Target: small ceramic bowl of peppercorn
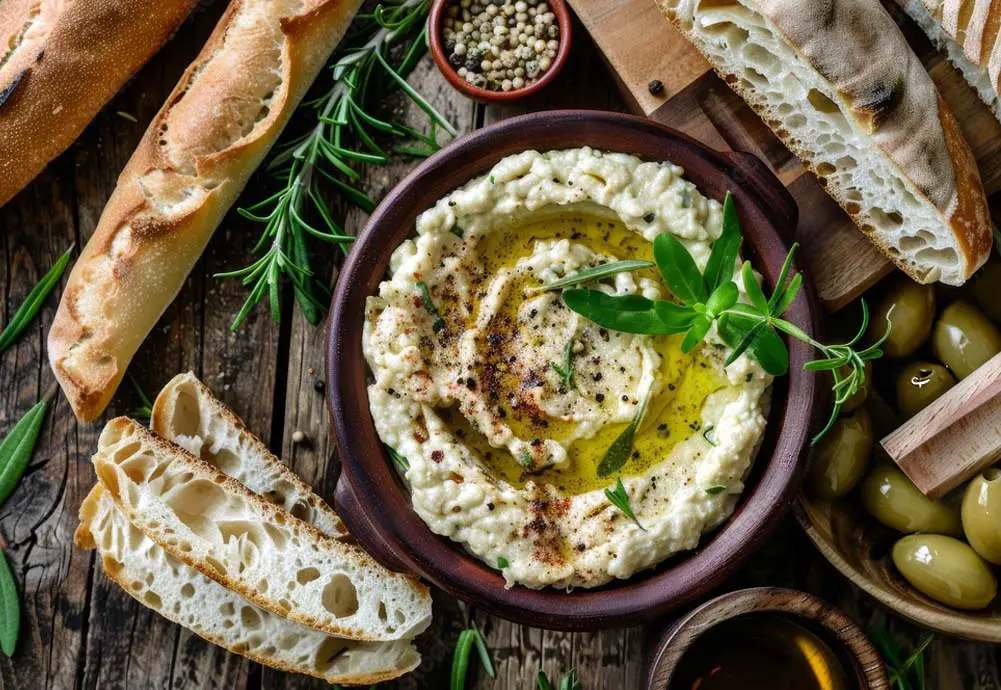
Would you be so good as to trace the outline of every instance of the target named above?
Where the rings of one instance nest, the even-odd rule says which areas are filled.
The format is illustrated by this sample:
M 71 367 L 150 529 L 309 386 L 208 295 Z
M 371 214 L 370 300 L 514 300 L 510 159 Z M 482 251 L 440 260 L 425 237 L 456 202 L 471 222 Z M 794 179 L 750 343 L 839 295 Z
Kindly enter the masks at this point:
M 500 102 L 525 97 L 540 90 L 553 80 L 567 59 L 571 41 L 571 25 L 570 12 L 564 0 L 435 0 L 430 11 L 429 24 L 429 39 L 432 55 L 441 72 L 456 90 L 479 102 Z

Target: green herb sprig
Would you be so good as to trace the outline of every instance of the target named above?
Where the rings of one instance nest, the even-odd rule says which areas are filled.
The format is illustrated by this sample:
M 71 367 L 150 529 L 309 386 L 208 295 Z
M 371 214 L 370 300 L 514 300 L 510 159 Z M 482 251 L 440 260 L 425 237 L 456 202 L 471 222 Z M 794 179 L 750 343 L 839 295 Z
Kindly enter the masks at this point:
M 934 639 L 934 635 L 927 635 L 909 655 L 901 643 L 890 633 L 885 629 L 873 626 L 869 630 L 869 635 L 883 658 L 886 666 L 891 687 L 897 690 L 926 690 L 926 673 L 924 656 L 925 652 Z
M 433 332 L 438 333 L 444 328 L 445 323 L 431 296 L 430 289 L 424 281 L 417 281 L 416 286 L 418 289 L 423 306 L 433 320 L 432 325 Z
M 612 505 L 619 509 L 625 516 L 633 521 L 643 532 L 647 529 L 641 525 L 631 507 L 629 500 L 628 495 L 620 477 L 614 490 L 607 488 L 603 489 L 606 497 Z
M 694 260 L 683 243 L 669 233 L 659 234 L 654 241 L 654 258 L 666 284 L 681 304 L 662 300 L 652 300 L 637 294 L 614 296 L 598 290 L 577 288 L 564 291 L 562 297 L 567 307 L 603 327 L 627 333 L 657 335 L 684 334 L 681 350 L 688 353 L 704 339 L 714 324 L 724 343 L 732 349 L 726 361 L 727 366 L 747 351 L 772 376 L 781 376 L 788 372 L 790 354 L 779 332 L 810 344 L 821 353 L 821 357 L 806 364 L 806 370 L 832 372 L 835 403 L 826 425 L 811 441 L 815 444 L 830 429 L 844 404 L 864 383 L 866 361 L 882 357 L 881 345 L 889 334 L 890 321 L 882 338 L 866 348 L 855 350 L 869 323 L 868 307 L 862 299 L 862 325 L 857 335 L 845 344 L 828 345 L 818 342 L 798 326 L 780 317 L 791 306 L 802 286 L 802 274 L 789 276 L 796 245 L 788 253 L 772 295 L 766 298 L 749 262 L 744 262 L 740 274 L 750 304 L 738 302 L 739 290 L 733 276 L 741 240 L 739 223 L 731 195 L 727 193 L 723 207 L 723 227 L 720 237 L 714 242 L 704 271 L 700 272 Z
M 0 334 L 0 353 L 6 351 L 38 313 L 47 297 L 59 282 L 68 264 L 75 245 L 71 245 L 32 289 L 24 301 L 15 312 Z
M 450 690 L 463 690 L 465 687 L 471 653 L 475 648 L 485 672 L 492 678 L 496 677 L 496 673 L 482 634 L 476 624 L 471 624 L 470 627 L 460 633 L 453 656 L 453 660 L 450 678 Z
M 631 455 L 635 436 L 646 410 L 648 397 L 646 397 L 630 422 L 609 446 L 599 463 L 596 471 L 599 477 L 607 477 L 619 470 L 628 460 Z
M 573 364 L 573 346 L 574 342 L 571 337 L 564 346 L 563 353 L 562 363 L 551 362 L 551 366 L 561 380 L 565 388 L 569 389 L 573 386 L 575 374 Z
M 361 177 L 354 166 L 360 163 L 383 164 L 389 161 L 390 152 L 414 156 L 426 156 L 438 149 L 437 128 L 455 136 L 453 126 L 405 81 L 426 49 L 426 22 L 430 0 L 387 0 L 379 4 L 372 14 L 359 15 L 353 43 L 339 54 L 332 68 L 333 86 L 326 94 L 304 105 L 314 111 L 315 123 L 304 133 L 279 146 L 277 154 L 265 170 L 282 183 L 280 189 L 263 200 L 238 210 L 245 218 L 265 224 L 263 233 L 253 252 L 266 251 L 248 267 L 220 274 L 216 277 L 235 277 L 251 288 L 247 299 L 232 323 L 233 330 L 239 327 L 251 310 L 267 293 L 273 320 L 280 321 L 280 284 L 283 277 L 289 280 L 302 313 L 310 324 L 317 325 L 326 307 L 328 289 L 315 278 L 307 248 L 307 237 L 338 246 L 346 253 L 346 245 L 355 240 L 335 220 L 323 196 L 325 185 L 345 195 L 348 200 L 370 213 L 376 203 L 356 186 Z M 419 132 L 401 123 L 382 119 L 371 113 L 377 100 L 397 87 L 430 117 L 431 125 L 428 133 Z M 375 140 L 379 137 L 388 138 L 392 143 L 388 150 Z M 420 142 L 416 147 L 406 141 Z M 317 223 L 306 219 L 315 216 Z
M 43 401 L 35 404 L 13 427 L 0 444 L 0 507 L 4 503 L 13 491 L 24 472 L 33 454 L 44 420 L 48 406 L 47 402 Z
M 562 676 L 556 690 L 583 690 L 583 686 L 576 671 L 575 667 Z M 536 685 L 538 690 L 554 690 L 553 686 L 544 671 L 539 670 Z
M 139 400 L 140 406 L 132 410 L 131 416 L 139 420 L 148 422 L 152 416 L 153 403 L 143 390 L 137 381 L 130 373 L 128 377 L 135 393 Z
M 547 284 L 529 289 L 529 292 L 559 289 L 597 280 L 622 272 L 628 272 L 655 267 L 653 262 L 638 260 L 623 260 L 608 263 L 578 271 L 569 276 Z
M 14 653 L 19 635 L 20 621 L 20 603 L 14 578 L 5 554 L 0 551 L 0 648 L 6 656 L 11 657 Z

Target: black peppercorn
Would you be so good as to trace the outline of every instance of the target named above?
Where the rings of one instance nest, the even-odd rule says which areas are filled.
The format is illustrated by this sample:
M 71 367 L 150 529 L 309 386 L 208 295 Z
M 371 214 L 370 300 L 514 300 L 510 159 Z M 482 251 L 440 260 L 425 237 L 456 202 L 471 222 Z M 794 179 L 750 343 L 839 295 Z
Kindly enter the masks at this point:
M 314 383 L 314 389 L 317 393 L 324 394 L 325 392 L 325 385 L 324 380 L 318 379 Z
M 664 84 L 659 80 L 655 79 L 650 81 L 648 85 L 648 89 L 651 95 L 657 95 L 661 94 L 664 90 Z

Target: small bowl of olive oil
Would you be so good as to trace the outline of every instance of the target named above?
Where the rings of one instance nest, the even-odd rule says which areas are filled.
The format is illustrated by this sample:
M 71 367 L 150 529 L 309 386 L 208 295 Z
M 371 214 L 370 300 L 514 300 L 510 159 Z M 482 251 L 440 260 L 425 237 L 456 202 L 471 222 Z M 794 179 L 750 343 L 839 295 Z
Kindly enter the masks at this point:
M 777 588 L 754 588 L 728 593 L 708 602 L 675 622 L 664 634 L 652 651 L 647 690 L 856 690 L 886 690 L 890 687 L 881 658 L 860 628 L 840 610 L 807 593 Z

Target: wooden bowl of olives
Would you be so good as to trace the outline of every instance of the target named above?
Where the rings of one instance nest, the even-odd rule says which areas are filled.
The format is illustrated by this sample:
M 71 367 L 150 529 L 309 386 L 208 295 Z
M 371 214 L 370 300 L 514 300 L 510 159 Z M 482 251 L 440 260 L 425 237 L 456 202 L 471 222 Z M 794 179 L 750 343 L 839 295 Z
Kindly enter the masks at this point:
M 832 431 L 811 451 L 804 491 L 794 512 L 812 542 L 839 571 L 888 608 L 924 627 L 972 640 L 1001 643 L 1001 597 L 997 597 L 1001 565 L 1001 466 L 991 467 L 938 500 L 927 499 L 883 451 L 878 441 L 1001 351 L 1001 263 L 993 257 L 986 267 L 961 289 L 918 285 L 899 273 L 887 279 L 869 296 L 874 306 L 868 338 L 881 336 L 888 315 L 893 328 L 884 346 L 885 358 L 875 361 L 869 386 L 846 403 Z

